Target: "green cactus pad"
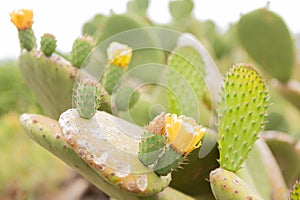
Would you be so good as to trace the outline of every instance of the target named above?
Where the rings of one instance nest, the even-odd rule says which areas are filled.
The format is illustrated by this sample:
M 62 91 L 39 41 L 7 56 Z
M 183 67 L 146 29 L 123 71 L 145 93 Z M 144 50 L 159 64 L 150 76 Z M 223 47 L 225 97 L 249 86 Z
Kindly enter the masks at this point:
M 234 173 L 221 168 L 218 168 L 211 172 L 209 177 L 212 190 L 213 193 L 216 199 L 221 199 L 240 200 L 245 199 L 245 200 L 249 199 L 250 200 L 264 200 L 256 193 L 241 179 Z
M 89 164 L 85 162 L 65 140 L 60 128 L 58 122 L 54 120 L 40 115 L 28 114 L 23 114 L 20 118 L 21 123 L 26 132 L 30 138 L 55 155 L 77 171 L 84 177 L 101 190 L 103 191 L 111 197 L 117 199 L 126 199 L 137 200 L 148 199 L 155 200 L 164 199 L 173 200 L 177 199 L 188 200 L 192 200 L 194 199 L 178 191 L 168 187 L 160 193 L 154 194 L 150 196 L 143 196 L 138 194 L 130 193 L 124 190 L 121 190 L 116 186 L 108 183 L 106 179 L 99 175 Z
M 67 109 L 72 107 L 72 98 L 73 88 L 74 82 L 77 76 L 77 69 L 73 67 L 66 61 L 62 58 L 54 54 L 50 57 L 46 57 L 42 52 L 36 51 L 38 52 L 27 52 L 20 55 L 19 60 L 19 65 L 24 79 L 26 83 L 34 94 L 36 98 L 46 114 L 46 115 L 58 120 L 59 115 Z
M 36 47 L 36 38 L 32 29 L 30 27 L 29 29 L 21 30 L 18 31 L 19 38 L 21 49 L 26 49 L 27 51 L 31 51 L 32 49 Z
M 76 88 L 75 89 L 75 95 L 74 97 L 75 105 L 77 109 L 78 113 L 82 118 L 89 119 L 94 116 L 97 110 L 100 106 L 101 100 L 101 93 L 100 88 L 93 84 L 79 82 Z
M 173 52 L 169 57 L 168 62 L 169 67 L 167 77 L 167 84 L 170 91 L 169 95 L 168 95 L 170 111 L 172 113 L 179 114 L 183 114 L 187 116 L 190 116 L 197 120 L 199 119 L 198 113 L 199 103 L 203 96 L 206 87 L 205 82 L 205 67 L 202 58 L 198 52 L 192 47 L 181 47 Z
M 222 98 L 218 110 L 218 133 L 219 131 L 218 139 L 220 155 L 219 163 L 222 168 L 235 172 L 240 169 L 253 145 L 258 138 L 258 133 L 262 130 L 265 123 L 266 113 L 267 111 L 268 91 L 263 79 L 253 67 L 249 65 L 243 64 L 242 65 L 238 65 L 232 68 L 225 79 L 223 89 L 221 96 Z
M 176 19 L 177 21 L 183 18 L 186 18 L 190 16 L 194 6 L 192 0 L 171 0 L 169 4 L 169 9 L 171 14 L 175 21 Z
M 134 106 L 137 101 L 138 101 L 139 97 L 140 96 L 138 91 L 129 86 L 121 86 L 114 95 L 115 105 L 116 103 L 116 108 L 120 111 L 126 111 Z
M 300 181 L 298 180 L 297 180 L 294 185 L 293 188 L 293 190 L 291 191 L 290 198 L 288 199 L 293 200 L 299 200 L 300 198 Z
M 170 183 L 170 176 L 160 177 L 155 173 L 140 162 L 138 156 L 140 137 L 139 137 L 144 131 L 143 129 L 128 122 L 104 112 L 97 111 L 94 117 L 90 120 L 85 120 L 80 117 L 75 109 L 69 109 L 61 115 L 59 122 L 62 132 L 67 142 L 71 145 L 75 152 L 99 174 L 103 178 L 109 183 L 122 190 L 132 193 L 142 195 L 152 195 L 162 191 Z
M 138 153 L 139 158 L 143 164 L 147 166 L 150 165 L 154 164 L 159 158 L 159 157 L 163 152 L 167 142 L 167 138 L 163 135 L 158 134 L 154 134 L 150 132 L 147 132 L 143 134 L 141 141 L 139 145 L 139 155 Z
M 145 17 L 146 13 L 149 3 L 149 0 L 132 0 L 127 2 L 127 11 L 128 11 L 134 14 L 137 14 L 143 17 L 144 15 Z
M 286 25 L 280 16 L 273 12 L 265 8 L 261 8 L 263 9 L 258 9 L 251 12 L 242 16 L 238 24 L 238 35 L 242 45 L 252 58 L 267 72 L 272 76 L 283 82 L 285 82 L 289 80 L 292 74 L 294 62 L 295 54 L 293 43 L 293 40 Z
M 72 65 L 78 68 L 80 68 L 83 63 L 88 56 L 91 52 L 94 46 L 95 45 L 92 37 L 88 36 L 84 36 L 80 38 L 78 38 L 76 39 L 73 44 L 71 54 L 71 61 Z
M 154 169 L 157 174 L 161 176 L 165 176 L 172 172 L 173 171 L 177 170 L 183 162 L 184 160 L 184 156 L 181 154 L 175 151 L 172 147 L 168 146 L 165 150 L 164 152 L 154 165 Z
M 104 88 L 111 96 L 113 92 L 116 86 L 117 86 L 120 79 L 125 73 L 123 68 L 115 65 L 110 64 L 112 65 L 107 66 L 105 70 L 103 75 L 102 82 Z
M 40 45 L 41 43 L 41 50 L 44 54 L 46 56 L 51 56 L 51 54 L 55 51 L 56 47 L 56 42 L 57 42 L 54 35 L 50 34 L 44 34 L 41 38 Z

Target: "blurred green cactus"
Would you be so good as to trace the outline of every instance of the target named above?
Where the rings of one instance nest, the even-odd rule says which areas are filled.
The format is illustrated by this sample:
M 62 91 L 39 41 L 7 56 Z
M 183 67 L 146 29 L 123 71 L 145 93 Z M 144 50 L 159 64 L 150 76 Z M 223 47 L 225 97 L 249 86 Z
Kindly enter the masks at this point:
M 242 45 L 249 54 L 267 73 L 276 78 L 280 81 L 285 82 L 291 78 L 293 70 L 295 54 L 292 37 L 286 25 L 280 16 L 266 8 L 262 8 L 253 11 L 242 16 L 238 24 L 238 35 Z
M 84 36 L 80 38 L 77 38 L 74 42 L 72 47 L 71 58 L 70 60 L 73 66 L 80 68 L 84 61 L 88 56 L 91 52 L 94 46 L 95 45 L 92 37 L 86 36 Z
M 54 35 L 50 34 L 44 34 L 41 38 L 40 45 L 41 43 L 41 51 L 47 56 L 51 56 L 54 51 L 55 53 L 56 46 L 56 42 L 57 42 Z

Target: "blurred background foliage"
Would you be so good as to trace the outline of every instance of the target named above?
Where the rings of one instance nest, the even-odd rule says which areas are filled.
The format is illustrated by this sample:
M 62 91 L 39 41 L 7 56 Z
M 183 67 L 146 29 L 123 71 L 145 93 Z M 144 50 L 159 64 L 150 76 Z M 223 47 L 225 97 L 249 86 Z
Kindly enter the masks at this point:
M 42 110 L 25 84 L 20 73 L 16 60 L 1 60 L 0 65 L 0 155 L 1 160 L 0 171 L 0 199 L 38 199 L 47 198 L 42 195 L 56 191 L 60 182 L 66 175 L 68 168 L 60 161 L 28 138 L 20 126 L 18 118 L 20 114 L 25 112 L 38 113 L 42 114 Z M 216 63 L 223 75 L 234 64 L 247 62 L 252 63 L 255 67 L 260 68 L 258 64 L 247 55 L 246 51 L 242 48 L 237 36 L 237 24 L 230 24 L 227 30 L 220 30 L 216 24 L 211 20 L 201 21 L 197 19 L 189 13 L 191 11 L 189 6 L 183 9 L 184 12 L 177 16 L 176 7 L 170 8 L 173 20 L 167 24 L 154 24 L 147 16 L 146 10 L 147 6 L 142 4 L 146 9 L 137 9 L 135 4 L 130 1 L 127 13 L 123 15 L 119 15 L 105 16 L 101 14 L 96 14 L 82 26 L 82 33 L 95 37 L 99 43 L 115 33 L 133 28 L 152 26 L 162 27 L 174 29 L 180 32 L 189 32 L 195 35 L 205 46 Z M 270 110 L 266 129 L 282 131 L 300 139 L 300 113 L 296 108 L 276 91 L 271 88 L 271 100 L 272 104 Z M 300 34 L 294 34 L 293 37 L 296 50 L 296 61 L 292 78 L 296 80 L 300 81 L 300 64 L 299 62 Z M 116 28 L 109 25 L 117 22 L 120 26 Z M 268 81 L 272 78 L 261 71 Z

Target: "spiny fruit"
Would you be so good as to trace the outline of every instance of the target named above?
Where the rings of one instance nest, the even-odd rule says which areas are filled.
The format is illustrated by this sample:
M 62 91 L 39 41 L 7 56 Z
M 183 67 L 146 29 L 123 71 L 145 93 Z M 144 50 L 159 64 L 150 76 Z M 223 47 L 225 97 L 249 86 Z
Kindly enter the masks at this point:
M 295 54 L 295 50 L 293 44 L 293 40 L 289 31 L 285 23 L 280 16 L 273 12 L 265 8 L 261 8 L 253 11 L 242 16 L 238 24 L 237 28 L 237 32 L 242 45 L 249 54 L 262 68 L 264 70 L 272 76 L 283 82 L 285 82 L 289 80 L 292 74 L 294 62 Z
M 78 83 L 75 89 L 74 102 L 77 109 L 78 113 L 82 118 L 89 119 L 93 117 L 97 110 L 100 106 L 101 100 L 101 91 L 99 86 L 88 82 L 86 83 L 82 82 L 78 82 Z
M 222 99 L 218 108 L 218 133 L 219 131 L 218 139 L 220 155 L 219 163 L 222 168 L 235 172 L 240 169 L 254 143 L 258 138 L 258 134 L 264 127 L 266 117 L 268 104 L 268 91 L 264 81 L 260 74 L 251 66 L 246 64 L 242 64 L 233 67 L 227 75 L 224 81 L 223 91 L 221 95 Z
M 212 191 L 216 199 L 220 199 L 241 200 L 263 200 L 257 193 L 250 188 L 249 187 L 246 182 L 245 182 L 241 179 L 234 173 L 221 168 L 219 168 L 212 171 L 209 178 Z
M 51 56 L 53 52 L 54 52 L 56 48 L 56 44 L 57 40 L 56 40 L 54 35 L 47 33 L 45 34 L 41 37 L 40 45 L 41 43 L 41 50 L 44 54 L 46 56 Z
M 84 61 L 88 56 L 91 52 L 95 45 L 95 43 L 92 37 L 88 36 L 84 36 L 80 38 L 78 38 L 76 39 L 73 44 L 71 54 L 71 61 L 72 65 L 78 68 L 80 68 Z

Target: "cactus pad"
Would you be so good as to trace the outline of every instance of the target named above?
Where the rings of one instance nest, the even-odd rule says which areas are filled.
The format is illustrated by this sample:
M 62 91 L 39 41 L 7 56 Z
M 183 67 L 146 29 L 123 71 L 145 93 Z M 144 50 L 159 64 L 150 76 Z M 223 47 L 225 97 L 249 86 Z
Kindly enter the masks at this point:
M 171 0 L 169 4 L 169 9 L 171 14 L 175 21 L 176 20 L 180 20 L 180 19 L 189 17 L 193 9 L 194 5 L 192 0 Z
M 121 86 L 116 92 L 114 98 L 115 98 L 116 108 L 121 111 L 126 111 L 132 107 L 138 101 L 139 97 L 139 93 L 138 91 L 133 89 L 132 87 L 128 86 Z
M 242 45 L 252 58 L 268 73 L 272 76 L 283 82 L 285 82 L 289 80 L 292 74 L 294 62 L 295 53 L 293 44 L 293 40 L 286 25 L 280 16 L 275 13 L 268 10 L 269 9 L 261 8 L 263 9 L 258 9 L 251 12 L 242 16 L 238 24 L 238 35 L 240 39 Z
M 82 118 L 89 119 L 95 115 L 96 111 L 100 106 L 101 100 L 101 93 L 100 89 L 97 85 L 86 83 L 79 82 L 76 88 L 75 89 L 75 94 L 74 98 L 75 102 L 75 105 L 79 114 Z
M 71 58 L 71 62 L 73 66 L 80 68 L 84 61 L 88 56 L 91 52 L 94 46 L 95 45 L 92 37 L 88 36 L 84 36 L 80 38 L 77 38 L 74 42 L 72 47 Z
M 234 173 L 221 168 L 217 168 L 219 169 L 216 169 L 210 173 L 210 182 L 212 190 L 213 193 L 216 199 L 222 199 L 239 200 L 243 199 L 248 200 L 263 200 L 258 194 L 251 190 L 247 184 Z
M 221 96 L 222 98 L 218 110 L 219 115 L 218 126 L 218 130 L 219 134 L 218 137 L 220 156 L 219 164 L 223 168 L 235 172 L 240 169 L 254 143 L 258 138 L 258 133 L 262 130 L 265 123 L 266 113 L 267 111 L 268 91 L 263 79 L 254 68 L 249 65 L 243 64 L 242 65 L 238 65 L 232 68 L 225 79 L 223 89 Z
M 44 54 L 46 56 L 51 56 L 51 54 L 55 51 L 56 47 L 56 42 L 57 42 L 54 36 L 55 35 L 49 34 L 44 34 L 41 38 L 40 45 L 41 43 L 41 50 Z
M 120 79 L 125 73 L 123 68 L 118 66 L 113 65 L 109 65 L 105 70 L 103 75 L 102 82 L 104 89 L 111 95 L 113 92 L 116 86 L 117 86 Z
M 202 58 L 198 52 L 192 47 L 181 47 L 173 52 L 170 56 L 168 60 L 168 65 L 169 67 L 167 77 L 167 84 L 170 91 L 169 95 L 169 99 L 170 113 L 183 114 L 187 116 L 191 116 L 198 121 L 199 117 L 199 114 L 197 109 L 202 98 L 206 87 L 204 80 L 205 80 L 205 67 Z
M 151 132 L 146 132 L 142 137 L 142 139 L 139 145 L 139 158 L 143 164 L 147 166 L 150 165 L 154 164 L 158 159 L 159 157 L 163 152 L 167 142 L 167 138 L 163 135 L 150 133 Z

